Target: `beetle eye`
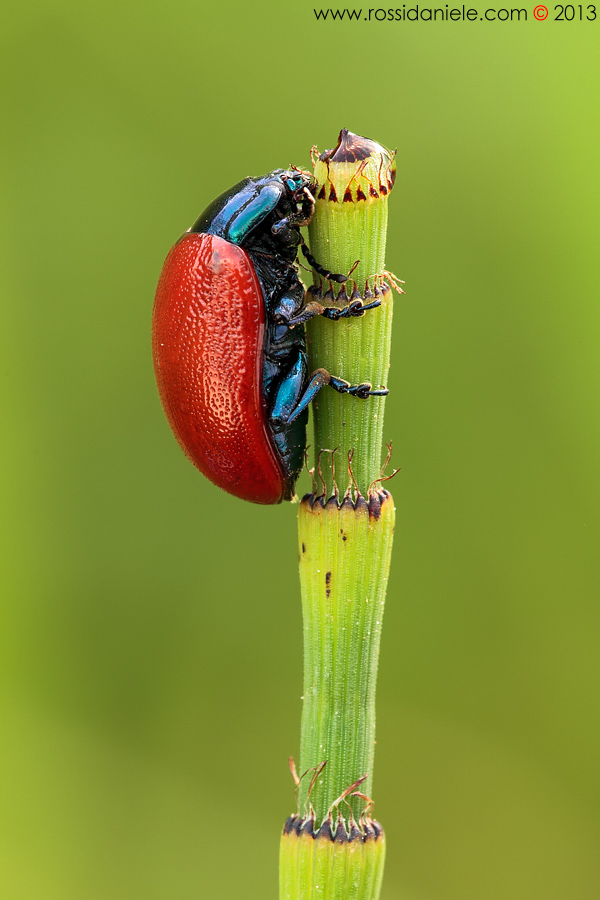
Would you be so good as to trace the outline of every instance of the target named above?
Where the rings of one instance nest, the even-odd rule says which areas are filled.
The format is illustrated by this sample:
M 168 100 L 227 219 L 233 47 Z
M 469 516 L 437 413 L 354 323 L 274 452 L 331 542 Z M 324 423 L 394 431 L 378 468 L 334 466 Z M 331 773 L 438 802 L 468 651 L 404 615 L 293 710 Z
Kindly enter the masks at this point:
M 290 177 L 286 178 L 286 185 L 290 191 L 290 192 L 295 193 L 303 189 L 305 184 L 305 177 L 301 172 Z

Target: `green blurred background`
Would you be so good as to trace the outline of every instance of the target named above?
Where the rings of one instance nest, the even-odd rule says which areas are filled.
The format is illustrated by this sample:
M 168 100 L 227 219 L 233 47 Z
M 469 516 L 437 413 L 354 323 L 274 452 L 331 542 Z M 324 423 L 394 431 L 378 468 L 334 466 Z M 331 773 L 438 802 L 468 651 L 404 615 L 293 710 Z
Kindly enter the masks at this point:
M 390 842 L 383 900 L 598 900 L 599 888 L 598 558 L 599 218 L 600 83 L 599 22 L 534 22 L 455 23 L 318 23 L 305 3 L 77 2 L 33 2 L 12 7 L 0 38 L 4 115 L 1 372 L 3 398 L 2 779 L 0 895 L 7 900 L 275 900 L 279 830 L 294 804 L 286 757 L 298 753 L 302 654 L 294 507 L 255 508 L 220 493 L 185 461 L 168 430 L 155 393 L 149 350 L 150 313 L 155 285 L 166 251 L 215 195 L 243 177 L 293 163 L 307 166 L 310 146 L 330 147 L 342 125 L 398 149 L 398 181 L 390 203 L 389 267 L 407 282 L 407 295 L 397 301 L 386 432 L 402 471 L 393 484 L 398 520 L 380 667 L 375 797 Z

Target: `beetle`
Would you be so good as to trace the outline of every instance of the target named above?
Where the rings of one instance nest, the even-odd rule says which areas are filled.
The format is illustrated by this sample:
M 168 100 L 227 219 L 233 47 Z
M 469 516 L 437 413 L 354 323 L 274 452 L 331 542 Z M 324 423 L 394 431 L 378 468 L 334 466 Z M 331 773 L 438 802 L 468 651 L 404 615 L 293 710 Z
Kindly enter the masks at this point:
M 172 430 L 187 457 L 212 482 L 237 497 L 266 505 L 294 498 L 294 486 L 304 461 L 309 403 L 325 384 L 361 399 L 388 394 L 387 388 L 373 390 L 369 383 L 353 385 L 321 368 L 308 376 L 304 323 L 318 314 L 333 320 L 357 316 L 381 304 L 380 296 L 368 303 L 353 298 L 344 308 L 324 306 L 315 299 L 307 301 L 295 264 L 299 245 L 314 269 L 326 279 L 343 283 L 347 276 L 331 273 L 314 261 L 299 231 L 312 217 L 316 184 L 309 173 L 293 167 L 287 170 L 277 169 L 261 177 L 247 177 L 216 198 L 172 248 L 162 270 L 154 303 L 152 336 L 154 365 L 161 402 Z

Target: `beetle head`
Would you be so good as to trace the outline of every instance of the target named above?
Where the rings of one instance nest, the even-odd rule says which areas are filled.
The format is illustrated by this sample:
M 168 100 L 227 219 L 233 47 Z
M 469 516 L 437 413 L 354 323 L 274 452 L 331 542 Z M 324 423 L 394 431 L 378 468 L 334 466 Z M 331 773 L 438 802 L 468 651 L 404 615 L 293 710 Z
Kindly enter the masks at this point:
M 308 172 L 297 167 L 292 166 L 289 170 L 283 172 L 280 177 L 288 192 L 290 199 L 297 204 L 297 210 L 303 212 L 307 220 L 311 218 L 315 203 L 314 194 L 316 187 L 316 183 L 312 175 Z
M 300 194 L 307 188 L 314 187 L 314 180 L 310 173 L 298 167 L 292 166 L 289 170 L 285 171 L 281 174 L 281 178 L 289 192 L 297 199 Z

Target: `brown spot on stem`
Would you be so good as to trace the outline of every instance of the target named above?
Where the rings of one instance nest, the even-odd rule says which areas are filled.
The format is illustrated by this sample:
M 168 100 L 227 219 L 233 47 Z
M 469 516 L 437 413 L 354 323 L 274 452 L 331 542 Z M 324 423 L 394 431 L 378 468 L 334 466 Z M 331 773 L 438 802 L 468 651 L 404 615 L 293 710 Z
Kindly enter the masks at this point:
M 305 553 L 306 551 L 306 547 L 304 542 L 302 542 L 302 553 Z
M 329 201 L 333 202 L 337 202 L 337 195 L 333 184 L 330 185 L 329 196 Z
M 363 200 L 366 201 L 366 196 L 363 191 L 361 186 L 359 185 L 357 188 L 356 200 L 359 201 Z
M 318 199 L 326 199 L 325 184 L 323 184 L 318 194 Z
M 343 199 L 343 202 L 353 202 L 353 198 L 352 193 L 349 186 L 348 186 L 345 191 Z

